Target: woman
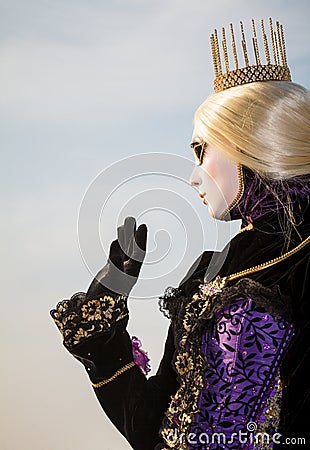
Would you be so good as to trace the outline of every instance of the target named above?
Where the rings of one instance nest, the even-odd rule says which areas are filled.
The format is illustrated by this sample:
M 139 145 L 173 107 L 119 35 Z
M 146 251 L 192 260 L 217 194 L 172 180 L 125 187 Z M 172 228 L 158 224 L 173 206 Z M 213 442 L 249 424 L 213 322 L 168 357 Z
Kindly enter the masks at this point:
M 161 300 L 161 308 L 171 320 L 163 357 L 156 375 L 146 379 L 147 363 L 136 339 L 132 342 L 126 330 L 128 319 L 127 298 L 138 277 L 145 253 L 147 232 L 145 224 L 137 228 L 134 218 L 127 218 L 118 231 L 118 239 L 111 244 L 109 259 L 105 267 L 99 272 L 86 293 L 75 294 L 70 300 L 61 302 L 51 313 L 64 338 L 64 345 L 86 368 L 96 395 L 103 409 L 135 450 L 169 449 L 230 449 L 281 448 L 286 439 L 306 438 L 310 404 L 309 385 L 305 375 L 310 362 L 309 345 L 310 320 L 309 293 L 309 269 L 310 227 L 309 206 L 310 180 L 310 92 L 291 81 L 287 65 L 282 27 L 277 23 L 275 33 L 270 22 L 274 61 L 272 65 L 263 22 L 262 28 L 267 64 L 261 65 L 255 28 L 253 40 L 256 64 L 250 67 L 243 32 L 241 28 L 245 67 L 239 70 L 233 30 L 231 25 L 232 46 L 236 68 L 229 70 L 225 30 L 222 41 L 226 73 L 222 73 L 217 34 L 212 35 L 211 40 L 215 73 L 215 92 L 196 111 L 192 145 L 197 162 L 189 181 L 198 191 L 213 217 L 223 220 L 242 219 L 242 228 L 222 253 L 205 251 L 194 264 L 178 288 L 168 288 Z

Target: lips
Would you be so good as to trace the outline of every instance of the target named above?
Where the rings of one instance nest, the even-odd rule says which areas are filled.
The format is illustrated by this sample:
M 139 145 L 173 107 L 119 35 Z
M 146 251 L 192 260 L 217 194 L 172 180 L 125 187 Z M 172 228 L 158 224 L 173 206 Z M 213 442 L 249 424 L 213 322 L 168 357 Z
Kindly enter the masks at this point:
M 202 199 L 202 202 L 206 205 L 208 205 L 208 203 L 205 197 L 206 193 L 206 192 L 202 193 L 199 193 L 199 195 Z

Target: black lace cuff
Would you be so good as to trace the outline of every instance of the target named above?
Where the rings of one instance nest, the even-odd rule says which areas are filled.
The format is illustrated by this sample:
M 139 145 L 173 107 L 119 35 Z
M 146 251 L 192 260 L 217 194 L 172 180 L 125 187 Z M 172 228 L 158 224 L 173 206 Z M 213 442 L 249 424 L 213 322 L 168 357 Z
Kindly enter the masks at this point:
M 90 338 L 106 332 L 110 332 L 114 325 L 121 320 L 128 316 L 127 299 L 128 296 L 109 293 L 98 299 L 86 300 L 86 293 L 77 293 L 72 296 L 70 300 L 64 300 L 58 303 L 55 309 L 50 311 L 51 316 L 59 329 L 63 337 L 63 342 L 66 348 L 70 351 L 77 345 L 86 341 Z

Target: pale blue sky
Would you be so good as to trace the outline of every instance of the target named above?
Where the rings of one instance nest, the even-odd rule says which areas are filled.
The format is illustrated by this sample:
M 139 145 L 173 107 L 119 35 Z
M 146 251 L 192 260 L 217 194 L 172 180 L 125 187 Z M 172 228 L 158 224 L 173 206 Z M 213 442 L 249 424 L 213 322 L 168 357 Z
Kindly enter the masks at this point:
M 124 450 L 130 448 L 113 428 L 97 404 L 86 376 L 78 363 L 65 352 L 48 312 L 58 301 L 79 290 L 85 290 L 92 278 L 81 256 L 91 268 L 101 264 L 94 243 L 98 237 L 105 249 L 114 235 L 118 214 L 141 214 L 150 226 L 149 251 L 170 248 L 169 258 L 154 270 L 158 277 L 164 271 L 171 273 L 168 283 L 175 284 L 203 248 L 222 245 L 228 235 L 227 228 L 212 222 L 196 194 L 185 182 L 190 172 L 192 156 L 188 147 L 192 130 L 192 119 L 195 109 L 212 91 L 213 70 L 209 46 L 209 36 L 213 29 L 242 19 L 275 17 L 284 23 L 288 57 L 293 80 L 309 88 L 309 0 L 209 1 L 203 0 L 123 0 L 118 1 L 0 0 L 0 28 L 1 86 L 0 103 L 2 163 L 1 168 L 2 199 L 1 242 L 3 251 L 2 274 L 2 355 L 3 379 L 1 383 L 1 435 L 3 450 L 108 450 Z M 103 212 L 99 236 L 89 236 L 88 222 L 83 217 L 82 256 L 77 235 L 78 214 L 82 199 L 99 173 L 112 166 L 108 177 L 103 179 L 102 189 L 113 190 L 123 177 L 118 160 L 151 152 L 172 153 L 183 158 L 162 158 L 164 176 L 139 176 L 127 183 Z M 154 372 L 160 359 L 167 323 L 157 311 L 157 302 L 153 300 L 132 300 L 130 331 L 140 336 L 152 359 Z M 159 161 L 153 154 L 149 159 L 150 173 Z M 160 292 L 168 279 L 155 283 Z M 153 283 L 145 296 L 154 294 Z M 151 192 L 143 196 L 139 193 L 146 188 Z M 175 223 L 173 212 L 182 220 Z M 140 283 L 136 293 L 143 296 Z M 146 267 L 143 273 L 149 276 L 150 268 Z M 182 180 L 175 178 L 174 173 L 181 174 Z M 138 159 L 141 171 L 145 163 Z

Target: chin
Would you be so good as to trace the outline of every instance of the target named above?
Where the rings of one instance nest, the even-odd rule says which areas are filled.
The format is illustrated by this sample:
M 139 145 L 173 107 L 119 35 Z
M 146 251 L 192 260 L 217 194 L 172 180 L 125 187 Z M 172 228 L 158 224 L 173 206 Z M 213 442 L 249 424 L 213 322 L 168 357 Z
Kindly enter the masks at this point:
M 219 210 L 214 211 L 210 206 L 208 206 L 208 210 L 210 215 L 213 219 L 221 220 L 223 214 L 225 210 L 223 210 L 217 211 Z
M 216 214 L 213 209 L 209 206 L 208 207 L 208 211 L 210 216 L 215 219 L 217 218 L 216 215 Z

